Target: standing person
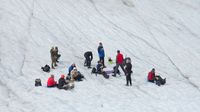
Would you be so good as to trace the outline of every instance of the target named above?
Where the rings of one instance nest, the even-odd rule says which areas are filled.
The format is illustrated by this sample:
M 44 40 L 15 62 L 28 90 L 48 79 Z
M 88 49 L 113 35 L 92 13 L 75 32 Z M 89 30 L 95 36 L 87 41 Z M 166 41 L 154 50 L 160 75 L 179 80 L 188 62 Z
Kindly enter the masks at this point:
M 116 77 L 116 74 L 120 65 L 121 69 L 125 72 L 123 73 L 126 73 L 124 69 L 123 62 L 124 59 L 122 53 L 121 55 L 120 50 L 117 50 L 116 62 L 116 66 L 114 71 L 114 75 L 112 76 Z
M 56 45 L 55 49 L 56 57 L 56 62 L 60 62 L 57 60 L 60 58 L 61 54 L 58 54 L 58 47 Z
M 126 86 L 129 86 L 129 82 L 131 87 L 132 85 L 132 81 L 131 77 L 132 69 L 131 71 L 132 67 L 131 60 L 126 60 L 125 71 L 126 69 L 126 83 L 127 81 Z
M 105 67 L 104 60 L 105 54 L 103 46 L 101 42 L 100 42 L 98 47 L 99 61 L 102 61 L 103 66 Z
M 88 51 L 84 53 L 85 60 L 85 64 L 83 65 L 85 65 L 89 68 L 91 68 L 91 62 L 93 58 L 93 55 L 91 51 Z
M 57 66 L 56 61 L 57 60 L 56 51 L 54 47 L 52 47 L 50 51 L 51 57 L 51 62 L 52 60 L 51 65 L 52 69 L 56 69 L 53 67 Z
M 47 83 L 47 87 L 56 87 L 57 85 L 57 83 L 54 79 L 54 75 L 52 75 L 48 78 Z

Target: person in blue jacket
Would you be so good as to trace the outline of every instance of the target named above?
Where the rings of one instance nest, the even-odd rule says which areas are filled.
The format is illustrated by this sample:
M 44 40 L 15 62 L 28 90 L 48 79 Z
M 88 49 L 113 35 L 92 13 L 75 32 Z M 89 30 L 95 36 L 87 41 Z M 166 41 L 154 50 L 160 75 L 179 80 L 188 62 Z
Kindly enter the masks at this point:
M 68 68 L 69 74 L 68 72 L 68 76 L 70 76 L 70 74 L 74 67 L 76 67 L 75 63 L 74 63 Z
M 97 51 L 98 49 L 99 61 L 102 62 L 102 63 L 105 68 L 104 60 L 105 54 L 103 46 L 101 42 L 100 41 Z

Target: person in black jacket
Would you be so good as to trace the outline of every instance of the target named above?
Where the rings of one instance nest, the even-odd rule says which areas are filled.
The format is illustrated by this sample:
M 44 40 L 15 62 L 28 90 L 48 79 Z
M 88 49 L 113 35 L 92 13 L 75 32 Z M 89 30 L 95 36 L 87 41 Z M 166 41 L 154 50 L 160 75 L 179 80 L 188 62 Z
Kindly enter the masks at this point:
M 64 85 L 66 85 L 67 84 L 64 78 L 66 76 L 62 75 L 61 76 L 61 77 L 58 82 L 58 88 L 60 89 L 64 89 Z
M 132 70 L 132 65 L 130 60 L 126 60 L 125 70 L 126 72 L 126 83 L 127 81 L 126 86 L 129 86 L 129 82 L 131 87 L 132 86 L 132 82 L 131 75 L 132 71 L 131 68 Z
M 85 61 L 84 65 L 88 67 L 89 68 L 91 68 L 91 62 L 93 58 L 93 55 L 91 51 L 88 51 L 84 53 Z
M 64 90 L 73 89 L 74 88 L 74 84 L 73 81 L 66 81 L 65 79 L 65 75 L 61 75 L 61 77 L 58 82 L 60 82 L 58 84 L 58 88 L 61 89 L 66 89 Z

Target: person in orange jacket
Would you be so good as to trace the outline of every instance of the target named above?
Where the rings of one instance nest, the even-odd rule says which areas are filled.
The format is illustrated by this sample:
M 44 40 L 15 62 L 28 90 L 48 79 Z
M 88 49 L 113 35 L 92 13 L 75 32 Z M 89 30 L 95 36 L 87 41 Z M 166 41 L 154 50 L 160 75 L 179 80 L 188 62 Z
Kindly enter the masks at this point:
M 57 85 L 57 83 L 54 79 L 54 75 L 51 75 L 48 79 L 47 83 L 47 87 L 56 87 Z

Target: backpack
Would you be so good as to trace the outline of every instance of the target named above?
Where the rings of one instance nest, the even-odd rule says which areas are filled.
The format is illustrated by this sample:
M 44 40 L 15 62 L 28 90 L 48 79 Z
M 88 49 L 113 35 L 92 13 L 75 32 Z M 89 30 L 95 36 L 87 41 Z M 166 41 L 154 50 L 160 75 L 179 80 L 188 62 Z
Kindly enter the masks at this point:
M 96 73 L 96 71 L 97 71 L 95 67 L 93 67 L 91 73 Z
M 105 71 L 101 74 L 105 77 L 104 78 L 108 79 L 109 77 L 109 76 Z
M 50 72 L 50 66 L 48 65 L 46 65 L 43 67 L 40 68 L 45 72 Z
M 35 79 L 35 86 L 37 87 L 38 86 L 42 86 L 41 81 L 40 79 Z

